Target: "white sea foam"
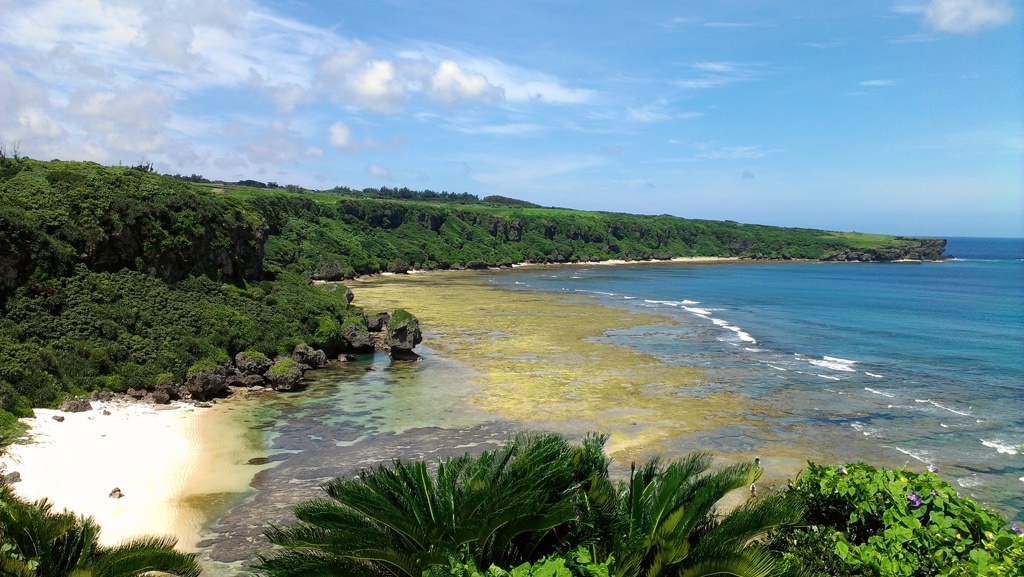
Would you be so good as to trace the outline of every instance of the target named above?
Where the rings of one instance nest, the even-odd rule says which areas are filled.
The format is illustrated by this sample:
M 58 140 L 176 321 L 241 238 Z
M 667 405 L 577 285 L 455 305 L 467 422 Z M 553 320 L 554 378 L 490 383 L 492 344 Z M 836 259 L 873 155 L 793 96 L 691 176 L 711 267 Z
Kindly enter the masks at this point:
M 684 304 L 683 308 L 689 312 L 697 315 L 701 315 L 710 317 L 712 312 L 705 309 L 686 306 Z
M 865 390 L 874 394 L 875 394 L 890 398 L 894 398 L 896 396 L 892 394 L 885 392 L 870 388 L 871 387 L 865 387 Z
M 623 298 L 627 300 L 633 300 L 637 298 L 638 297 L 628 296 L 624 296 Z
M 848 365 L 856 364 L 858 361 L 839 358 L 838 357 L 824 356 L 823 359 L 832 362 Z
M 868 372 L 865 371 L 865 374 L 868 376 L 875 378 L 883 378 L 883 376 L 881 375 Z
M 907 450 L 897 446 L 893 446 L 892 448 L 922 463 L 926 462 L 930 463 L 931 461 L 909 450 Z
M 753 347 L 745 347 L 744 351 L 745 350 L 749 352 L 763 352 L 763 349 L 761 349 Z
M 671 301 L 653 300 L 645 299 L 644 303 L 655 304 L 659 304 L 671 306 L 679 306 L 679 303 Z
M 977 476 L 973 475 L 969 477 L 957 478 L 956 480 L 958 485 L 963 488 L 972 488 L 980 486 L 984 483 Z
M 983 439 L 981 441 L 984 446 L 996 449 L 998 453 L 1013 455 L 1018 455 L 1018 449 L 1016 446 L 1008 444 L 1005 440 L 988 441 Z
M 818 376 L 825 379 L 837 381 L 842 380 L 838 377 L 836 377 L 827 375 L 817 374 L 817 376 Z
M 832 357 L 825 357 L 821 360 L 809 360 L 808 362 L 813 365 L 826 368 L 833 370 L 845 372 L 856 372 L 855 369 L 850 366 L 853 361 L 845 361 L 841 359 L 836 359 Z
M 788 370 L 787 369 L 768 363 L 767 365 L 773 369 L 784 372 Z
M 711 319 L 715 325 L 720 326 L 728 326 L 728 322 L 724 320 L 715 318 Z
M 700 304 L 700 302 L 699 301 L 695 301 L 687 300 L 684 299 L 682 302 L 683 305 L 691 305 Z
M 915 402 L 920 403 L 925 403 L 930 404 L 940 409 L 962 416 L 970 416 L 970 413 L 949 407 L 936 402 L 929 399 L 915 399 Z
M 859 422 L 855 422 L 850 425 L 857 431 L 860 432 L 865 436 L 871 436 L 877 434 L 878 429 L 868 427 L 864 424 Z

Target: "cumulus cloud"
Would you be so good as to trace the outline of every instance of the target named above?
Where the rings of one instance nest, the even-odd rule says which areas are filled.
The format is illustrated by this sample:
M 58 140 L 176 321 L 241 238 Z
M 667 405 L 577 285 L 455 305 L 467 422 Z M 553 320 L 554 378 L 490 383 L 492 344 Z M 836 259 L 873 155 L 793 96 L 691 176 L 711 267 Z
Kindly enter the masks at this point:
M 436 100 L 448 106 L 453 107 L 469 101 L 482 101 L 499 102 L 504 99 L 504 91 L 500 88 L 489 83 L 482 74 L 464 72 L 456 62 L 449 60 L 444 60 L 438 66 L 431 80 L 431 96 Z
M 373 53 L 369 46 L 361 41 L 357 40 L 344 49 L 336 51 L 323 58 L 320 64 L 320 79 L 324 89 L 337 101 L 376 112 L 388 114 L 395 111 L 405 103 L 407 96 L 405 87 L 396 76 L 393 65 L 387 60 L 373 59 Z
M 939 31 L 958 33 L 973 33 L 985 28 L 991 28 L 1001 26 L 1008 23 L 1013 19 L 1014 13 L 1009 4 L 1009 0 L 932 0 L 924 9 L 924 23 L 929 27 Z

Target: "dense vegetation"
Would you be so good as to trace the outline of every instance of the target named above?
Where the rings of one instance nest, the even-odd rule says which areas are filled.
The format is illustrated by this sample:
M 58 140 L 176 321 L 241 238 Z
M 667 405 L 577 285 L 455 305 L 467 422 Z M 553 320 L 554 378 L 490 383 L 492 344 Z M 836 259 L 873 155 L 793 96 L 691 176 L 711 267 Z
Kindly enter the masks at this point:
M 960 495 L 932 469 L 924 473 L 878 469 L 860 463 L 827 468 L 813 464 L 783 492 L 759 491 L 726 513 L 715 509 L 724 495 L 755 483 L 762 470 L 751 462 L 712 469 L 709 455 L 697 452 L 666 463 L 658 459 L 633 467 L 628 480 L 610 480 L 601 436 L 590 435 L 578 447 L 553 434 L 520 435 L 498 450 L 447 459 L 432 472 L 427 463 L 399 461 L 364 471 L 356 478 L 336 479 L 323 485 L 328 498 L 309 501 L 294 509 L 300 523 L 286 528 L 272 527 L 266 535 L 281 548 L 261 557 L 256 570 L 269 577 L 296 577 L 314 575 L 437 577 L 695 577 L 715 575 L 801 577 L 1003 577 L 1024 575 L 1024 540 L 1017 525 L 1007 530 L 1003 517 Z
M 465 455 L 442 461 L 432 473 L 425 462 L 398 462 L 363 471 L 357 479 L 338 478 L 323 486 L 329 499 L 313 500 L 296 507 L 297 525 L 268 530 L 269 539 L 284 547 L 262 558 L 258 570 L 272 577 L 320 575 L 428 577 L 490 575 L 613 575 L 617 577 L 697 577 L 722 574 L 761 577 L 773 574 L 777 560 L 755 541 L 770 529 L 798 522 L 801 505 L 786 495 L 766 493 L 720 516 L 714 507 L 724 495 L 755 482 L 763 471 L 751 462 L 711 470 L 711 456 L 699 452 L 668 463 L 656 459 L 634 470 L 627 481 L 610 480 L 603 436 L 591 435 L 578 447 L 555 434 L 519 434 L 504 447 L 475 457 Z
M 975 501 L 963 497 L 948 483 L 941 480 L 934 466 L 921 473 L 877 468 L 861 463 L 837 467 L 811 465 L 791 485 L 788 492 L 803 501 L 806 511 L 805 526 L 782 529 L 772 535 L 770 547 L 783 554 L 786 566 L 811 570 L 814 575 L 840 576 L 911 577 L 992 575 L 1024 575 L 1024 539 L 1019 536 L 1019 527 L 1014 525 L 1015 532 L 1005 528 L 1006 520 L 997 513 L 979 506 Z
M 49 406 L 66 396 L 97 390 L 143 389 L 165 380 L 184 382 L 190 367 L 222 364 L 243 350 L 257 351 L 271 358 L 290 351 L 299 342 L 336 351 L 344 345 L 343 330 L 348 324 L 365 322 L 359 309 L 350 306 L 343 287 L 311 287 L 306 277 L 266 269 L 263 256 L 267 228 L 262 217 L 243 203 L 137 167 L 107 168 L 88 163 L 31 160 L 1 157 L 0 168 L 0 430 L 12 426 L 16 417 L 30 414 L 32 406 Z
M 382 271 L 403 272 L 412 268 L 474 268 L 522 262 L 566 262 L 617 259 L 643 260 L 693 256 L 723 256 L 820 259 L 849 249 L 885 245 L 911 244 L 915 242 L 882 235 L 837 234 L 825 231 L 686 219 L 669 216 L 645 216 L 522 206 L 512 203 L 459 203 L 435 201 L 366 198 L 354 194 L 262 192 L 236 187 L 225 195 L 245 203 L 263 215 L 270 228 L 266 257 L 273 266 L 324 279 L 337 279 Z

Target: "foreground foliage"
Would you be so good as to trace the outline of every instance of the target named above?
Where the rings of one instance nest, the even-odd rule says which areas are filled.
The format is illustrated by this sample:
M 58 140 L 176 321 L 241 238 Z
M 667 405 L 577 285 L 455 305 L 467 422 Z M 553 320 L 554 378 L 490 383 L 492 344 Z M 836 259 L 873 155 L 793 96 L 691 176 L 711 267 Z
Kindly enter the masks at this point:
M 961 497 L 951 485 L 941 480 L 934 470 L 918 473 L 877 468 L 861 463 L 838 467 L 812 465 L 790 486 L 789 493 L 798 496 L 806 505 L 806 526 L 786 528 L 773 533 L 770 547 L 784 554 L 784 560 L 791 567 L 810 569 L 812 574 L 833 576 L 922 577 L 937 575 L 1024 575 L 1020 572 L 996 572 L 1000 562 L 1009 567 L 1021 565 L 1021 539 L 1005 528 L 1005 519 L 995 512 L 980 506 L 971 499 Z
M 99 526 L 90 518 L 80 517 L 68 511 L 55 512 L 46 500 L 30 504 L 18 498 L 7 485 L 0 483 L 0 575 L 7 577 L 139 577 L 157 572 L 184 577 L 197 577 L 201 571 L 194 555 L 174 551 L 175 540 L 150 537 L 138 538 L 114 547 L 105 547 L 98 544 Z
M 361 472 L 357 479 L 336 479 L 323 486 L 330 499 L 309 501 L 294 509 L 299 525 L 268 530 L 267 536 L 282 548 L 262 558 L 257 570 L 274 577 L 322 575 L 437 577 L 444 576 L 612 575 L 622 577 L 730 575 L 761 577 L 772 574 L 775 559 L 754 541 L 772 528 L 799 520 L 799 508 L 785 495 L 767 495 L 750 501 L 721 516 L 713 507 L 726 493 L 754 482 L 761 472 L 751 463 L 710 470 L 711 457 L 701 452 L 667 464 L 657 459 L 633 471 L 630 480 L 617 483 L 609 480 L 602 436 L 589 435 L 579 447 L 554 434 L 518 435 L 502 448 L 474 457 L 466 455 L 441 462 L 433 474 L 424 462 L 398 462 Z

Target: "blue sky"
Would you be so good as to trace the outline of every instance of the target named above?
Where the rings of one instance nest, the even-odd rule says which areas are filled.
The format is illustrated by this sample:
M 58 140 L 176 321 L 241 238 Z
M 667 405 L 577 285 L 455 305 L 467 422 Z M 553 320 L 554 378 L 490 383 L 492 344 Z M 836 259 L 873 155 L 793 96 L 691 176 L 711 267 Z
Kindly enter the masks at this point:
M 243 0 L 0 0 L 0 141 L 30 157 L 92 160 L 108 164 L 153 161 L 159 171 L 230 180 L 249 178 L 315 188 L 382 186 L 506 195 L 544 205 L 831 229 L 947 236 L 1024 236 L 1024 0 L 704 1 L 549 1 L 483 2 Z

